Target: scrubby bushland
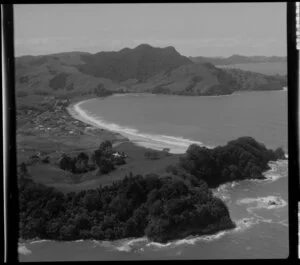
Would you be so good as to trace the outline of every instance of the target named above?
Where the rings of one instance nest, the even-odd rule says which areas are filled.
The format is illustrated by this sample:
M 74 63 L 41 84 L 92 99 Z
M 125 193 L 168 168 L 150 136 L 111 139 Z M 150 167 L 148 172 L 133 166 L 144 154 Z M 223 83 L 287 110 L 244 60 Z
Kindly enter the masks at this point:
M 163 242 L 174 239 L 185 237 L 189 235 L 210 233 L 215 231 L 234 227 L 225 204 L 219 199 L 214 197 L 204 181 L 198 181 L 195 186 L 190 183 L 170 178 L 160 178 L 154 174 L 144 177 L 140 175 L 127 177 L 111 185 L 93 190 L 87 190 L 76 193 L 63 194 L 55 189 L 38 184 L 27 178 L 20 178 L 19 183 L 20 201 L 20 236 L 25 239 L 38 237 L 45 239 L 66 240 L 87 239 L 110 240 L 131 237 L 147 236 L 154 241 Z

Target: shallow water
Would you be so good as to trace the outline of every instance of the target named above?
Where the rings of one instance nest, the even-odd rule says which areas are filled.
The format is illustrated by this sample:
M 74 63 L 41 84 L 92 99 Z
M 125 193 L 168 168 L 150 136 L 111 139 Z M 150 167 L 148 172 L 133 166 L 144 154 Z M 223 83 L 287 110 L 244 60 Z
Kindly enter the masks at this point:
M 71 242 L 42 241 L 38 242 L 28 242 L 20 245 L 20 261 L 106 260 L 167 259 L 224 259 L 286 258 L 288 254 L 288 209 L 287 160 L 271 163 L 271 169 L 266 174 L 267 180 L 251 180 L 229 183 L 221 186 L 213 191 L 215 195 L 223 199 L 229 208 L 231 217 L 237 224 L 237 228 L 219 233 L 211 236 L 191 237 L 166 244 L 160 244 L 149 242 L 146 238 L 136 239 L 125 239 L 112 242 L 91 240 Z M 225 143 L 239 136 L 251 135 L 271 148 L 282 146 L 287 149 L 287 127 L 286 92 L 255 92 L 223 97 L 206 97 L 199 98 L 167 96 L 138 96 L 114 97 L 86 102 L 80 106 L 85 108 L 117 126 L 116 129 L 129 129 L 133 132 L 152 134 L 159 138 L 163 134 L 172 136 L 172 146 L 177 146 L 178 151 L 186 149 L 188 141 L 196 141 L 208 145 L 214 146 Z M 151 144 L 150 140 L 141 138 L 142 144 Z M 154 142 L 159 148 L 165 141 Z

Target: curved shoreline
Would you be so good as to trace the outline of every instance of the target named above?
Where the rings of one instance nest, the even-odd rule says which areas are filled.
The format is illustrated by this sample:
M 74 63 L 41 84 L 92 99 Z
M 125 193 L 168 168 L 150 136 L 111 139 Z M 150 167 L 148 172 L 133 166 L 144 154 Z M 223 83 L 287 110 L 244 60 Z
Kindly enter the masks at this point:
M 147 148 L 161 151 L 166 148 L 169 149 L 169 153 L 178 154 L 183 154 L 192 143 L 197 144 L 203 146 L 203 142 L 195 141 L 181 137 L 177 137 L 165 135 L 153 134 L 149 134 L 140 132 L 136 129 L 128 127 L 123 127 L 117 124 L 108 122 L 93 114 L 87 111 L 80 107 L 80 105 L 89 101 L 96 100 L 99 98 L 93 98 L 73 103 L 67 108 L 68 113 L 75 119 L 79 120 L 95 127 L 110 131 L 119 134 L 128 139 L 133 143 L 139 146 Z M 206 146 L 210 149 L 212 147 Z
M 199 141 L 189 139 L 182 137 L 151 133 L 141 132 L 135 128 L 124 126 L 111 122 L 107 121 L 100 116 L 93 114 L 81 107 L 82 104 L 91 101 L 100 99 L 104 100 L 106 97 L 104 98 L 90 98 L 71 103 L 67 108 L 68 113 L 75 119 L 83 122 L 92 126 L 109 131 L 113 133 L 117 134 L 122 137 L 136 145 L 154 150 L 163 151 L 164 149 L 168 149 L 169 153 L 177 154 L 181 154 L 185 153 L 187 149 L 191 144 L 195 144 L 209 148 L 213 148 L 216 146 L 210 146 L 206 145 Z M 131 93 L 127 94 L 117 94 L 109 97 L 120 96 L 143 96 L 146 94 L 136 93 Z M 288 160 L 288 155 L 286 152 L 285 156 Z M 148 96 L 154 96 L 156 95 L 150 94 Z

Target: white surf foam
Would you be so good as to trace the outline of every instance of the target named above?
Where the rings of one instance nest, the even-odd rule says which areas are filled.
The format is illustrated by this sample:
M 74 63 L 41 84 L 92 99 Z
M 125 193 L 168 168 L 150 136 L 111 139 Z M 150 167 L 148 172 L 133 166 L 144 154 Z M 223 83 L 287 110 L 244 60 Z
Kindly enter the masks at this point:
M 252 217 L 253 218 L 244 218 L 235 222 L 236 226 L 234 229 L 227 230 L 218 232 L 218 233 L 211 235 L 195 236 L 189 237 L 182 239 L 169 242 L 165 244 L 154 242 L 150 242 L 145 246 L 149 247 L 152 247 L 160 249 L 163 248 L 167 248 L 174 247 L 182 245 L 194 245 L 198 242 L 209 242 L 221 239 L 223 237 L 228 234 L 244 231 L 246 229 L 248 229 L 259 222 L 256 219 Z
M 277 223 L 282 225 L 286 227 L 290 226 L 289 225 L 288 220 L 284 220 L 277 222 Z
M 287 220 L 280 221 L 274 222 L 273 219 L 268 219 L 263 217 L 256 213 L 255 214 L 255 210 L 262 209 L 272 210 L 285 207 L 288 203 L 279 196 L 265 196 L 267 197 L 247 198 L 242 199 L 235 202 L 239 205 L 248 204 L 251 206 L 246 209 L 252 216 L 256 218 L 257 222 L 271 223 L 275 223 L 280 224 L 284 226 L 288 226 L 287 221 Z
M 287 204 L 288 203 L 279 196 L 265 196 L 267 197 L 249 198 L 245 198 L 237 201 L 238 206 L 239 205 L 244 204 L 254 204 L 254 206 L 247 208 L 250 209 L 259 209 L 263 208 L 268 209 L 273 209 L 285 207 Z
M 140 248 L 145 245 L 144 244 L 144 243 L 149 241 L 148 240 L 146 237 L 143 237 L 141 238 L 126 239 L 117 241 L 114 243 L 115 247 L 116 250 L 124 252 L 128 252 L 136 250 Z
M 209 148 L 213 148 L 216 146 L 208 145 L 204 145 L 202 142 L 190 139 L 185 138 L 180 136 L 172 136 L 161 134 L 147 133 L 141 132 L 137 129 L 126 126 L 122 126 L 118 124 L 106 121 L 103 117 L 94 114 L 86 110 L 81 107 L 82 104 L 93 100 L 97 100 L 97 98 L 82 101 L 77 103 L 73 105 L 72 109 L 68 108 L 70 113 L 73 111 L 80 117 L 82 121 L 94 126 L 100 128 L 119 133 L 128 138 L 137 145 L 156 150 L 162 150 L 168 148 L 170 153 L 178 154 L 185 153 L 187 149 L 191 144 L 195 144 Z M 112 95 L 115 96 L 146 96 L 139 94 L 127 94 L 121 95 Z M 157 96 L 152 94 L 151 94 L 148 96 Z M 288 156 L 286 153 L 286 159 Z
M 269 162 L 269 166 L 272 168 L 269 170 L 264 172 L 263 175 L 266 178 L 264 179 L 251 179 L 247 181 L 262 183 L 268 183 L 276 181 L 280 179 L 288 176 L 288 160 L 276 160 L 278 161 L 273 161 Z
M 27 246 L 21 245 L 19 246 L 18 247 L 18 253 L 24 255 L 29 255 L 33 252 L 26 247 Z
M 84 242 L 84 240 L 83 239 L 80 239 L 75 241 L 77 243 Z
M 120 94 L 114 94 L 110 96 L 113 97 L 125 97 L 129 96 L 140 97 L 153 97 L 157 96 L 156 94 L 148 93 L 142 93 L 144 94 L 138 93 L 124 93 Z
M 228 203 L 231 199 L 230 197 L 231 189 L 236 187 L 239 183 L 235 181 L 227 183 L 221 185 L 217 188 L 216 189 L 212 189 L 213 195 L 219 198 Z
M 287 204 L 281 197 L 277 196 L 265 196 L 267 197 L 249 198 L 245 198 L 237 201 L 237 204 L 241 205 L 244 204 L 254 204 L 254 206 L 250 206 L 247 210 L 253 215 L 250 217 L 244 218 L 234 221 L 237 226 L 233 229 L 222 231 L 212 235 L 192 236 L 182 239 L 171 241 L 167 243 L 150 242 L 146 237 L 133 239 L 128 239 L 117 241 L 112 242 L 108 241 L 96 241 L 99 245 L 109 247 L 118 251 L 129 252 L 134 250 L 139 251 L 144 251 L 144 247 L 150 247 L 157 250 L 165 248 L 173 248 L 182 245 L 194 245 L 198 242 L 204 242 L 202 243 L 218 240 L 228 234 L 233 233 L 242 232 L 261 222 L 269 223 L 274 222 L 270 219 L 266 219 L 254 213 L 253 214 L 253 210 L 263 208 L 270 210 L 285 207 Z M 288 226 L 287 220 L 277 222 L 285 226 Z M 224 189 L 225 185 L 221 190 Z
M 198 242 L 209 242 L 221 239 L 223 237 L 228 234 L 233 233 L 244 231 L 244 230 L 249 228 L 258 223 L 259 221 L 252 217 L 250 218 L 245 218 L 235 221 L 236 227 L 233 229 L 226 230 L 210 235 L 194 236 L 190 236 L 184 239 L 174 240 L 167 243 L 163 243 L 153 242 L 149 241 L 147 237 L 116 240 L 117 241 L 103 241 L 91 240 L 95 244 L 94 247 L 98 246 L 108 248 L 108 249 L 123 252 L 140 251 L 144 251 L 146 247 L 154 249 L 152 250 L 157 250 L 167 248 L 172 248 L 177 247 L 183 245 L 194 245 Z
M 104 241 L 92 240 L 93 244 L 94 242 L 94 247 L 96 247 L 98 246 L 107 248 L 111 250 L 114 250 L 124 252 L 128 252 L 138 250 L 143 246 L 146 244 L 144 243 L 149 241 L 148 240 L 146 237 L 143 237 L 139 238 L 129 238 L 111 241 Z
M 116 247 L 117 250 L 123 252 L 130 252 L 132 250 L 130 246 L 127 245 L 124 245 Z
M 47 242 L 51 242 L 51 240 L 47 240 L 45 239 L 43 240 L 36 240 L 29 243 L 31 244 L 35 244 Z

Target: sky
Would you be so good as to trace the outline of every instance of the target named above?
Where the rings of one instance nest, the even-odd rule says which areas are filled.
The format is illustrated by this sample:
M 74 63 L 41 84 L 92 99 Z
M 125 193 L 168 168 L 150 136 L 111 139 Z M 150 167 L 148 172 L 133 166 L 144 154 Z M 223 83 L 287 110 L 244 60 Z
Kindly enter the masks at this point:
M 34 4 L 14 5 L 14 30 L 15 56 L 30 55 L 39 55 L 63 52 L 80 51 L 94 53 L 102 51 L 117 51 L 126 47 L 133 48 L 142 43 L 147 43 L 155 47 L 173 46 L 180 54 L 187 56 L 221 56 L 226 57 L 235 54 L 250 56 L 258 55 L 271 56 L 286 56 L 287 52 L 286 27 L 286 3 L 273 3 L 188 3 L 176 4 L 172 3 L 160 4 Z

